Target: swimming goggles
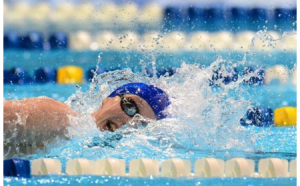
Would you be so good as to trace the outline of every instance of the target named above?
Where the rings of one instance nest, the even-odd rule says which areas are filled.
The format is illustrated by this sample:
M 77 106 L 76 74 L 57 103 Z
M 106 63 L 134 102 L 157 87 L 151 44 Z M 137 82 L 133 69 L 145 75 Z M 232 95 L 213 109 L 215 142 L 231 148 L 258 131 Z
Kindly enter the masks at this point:
M 120 94 L 122 95 L 118 95 L 121 99 L 120 105 L 124 113 L 128 115 L 130 117 L 132 117 L 139 113 L 139 110 L 134 100 L 133 99 L 124 97 L 124 95 Z
M 121 95 L 117 95 L 121 98 L 120 105 L 124 113 L 130 117 L 133 117 L 137 114 L 139 114 L 139 110 L 134 100 L 133 99 L 124 97 L 124 95 L 120 94 Z M 106 125 L 109 131 L 113 132 L 117 129 L 116 128 L 111 122 L 108 122 L 107 125 Z

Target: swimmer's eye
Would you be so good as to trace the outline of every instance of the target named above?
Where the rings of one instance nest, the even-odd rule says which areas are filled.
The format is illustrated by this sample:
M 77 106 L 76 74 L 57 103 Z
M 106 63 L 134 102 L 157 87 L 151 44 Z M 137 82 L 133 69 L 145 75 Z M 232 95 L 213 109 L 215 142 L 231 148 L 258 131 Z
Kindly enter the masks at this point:
M 122 109 L 125 113 L 126 114 L 130 117 L 132 117 L 140 112 L 139 111 L 139 110 L 134 100 L 130 98 L 127 98 L 122 95 L 119 95 L 121 99 L 121 100 L 120 104 Z

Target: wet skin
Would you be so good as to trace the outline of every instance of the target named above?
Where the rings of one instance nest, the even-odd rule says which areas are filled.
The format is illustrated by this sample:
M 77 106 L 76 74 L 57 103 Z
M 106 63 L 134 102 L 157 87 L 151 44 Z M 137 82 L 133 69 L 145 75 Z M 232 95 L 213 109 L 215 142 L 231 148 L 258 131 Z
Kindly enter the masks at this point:
M 72 109 L 65 104 L 47 97 L 40 97 L 36 98 L 32 98 L 19 100 L 4 101 L 3 107 L 4 111 L 3 125 L 4 123 L 4 152 L 7 159 L 17 153 L 26 154 L 31 154 L 37 149 L 44 149 L 44 144 L 49 142 L 58 137 L 68 138 L 66 135 L 68 126 L 70 125 L 69 117 L 70 115 L 75 116 L 77 115 Z M 95 112 L 90 115 L 95 118 L 96 126 L 102 131 L 111 130 L 112 125 L 115 130 L 119 128 L 130 121 L 133 117 L 130 117 L 122 110 L 120 102 L 121 98 L 118 96 L 109 98 L 104 100 L 100 108 Z M 140 116 L 141 114 L 144 118 L 157 119 L 152 109 L 147 102 L 138 96 L 126 94 L 122 97 L 133 99 L 138 108 Z M 16 146 L 17 144 L 19 148 L 19 151 L 13 151 L 9 148 Z M 16 135 L 14 135 L 14 131 L 17 131 Z M 108 122 L 111 127 L 108 128 Z
M 70 115 L 76 116 L 77 114 L 69 107 L 65 104 L 47 97 L 39 97 L 37 98 L 33 98 L 18 100 L 4 101 L 4 134 L 9 133 L 15 130 L 15 126 L 20 131 L 30 131 L 42 137 L 42 141 L 57 136 L 64 136 L 66 127 L 70 125 L 68 117 Z M 108 122 L 113 125 L 116 130 L 128 122 L 133 118 L 127 115 L 122 109 L 120 104 L 121 98 L 117 95 L 116 97 L 108 98 L 104 100 L 100 108 L 95 112 L 91 114 L 95 119 L 97 127 L 102 131 L 108 130 L 107 125 Z M 132 99 L 136 104 L 139 110 L 139 114 L 146 118 L 153 119 L 157 119 L 152 109 L 147 102 L 138 96 L 128 94 L 123 97 Z

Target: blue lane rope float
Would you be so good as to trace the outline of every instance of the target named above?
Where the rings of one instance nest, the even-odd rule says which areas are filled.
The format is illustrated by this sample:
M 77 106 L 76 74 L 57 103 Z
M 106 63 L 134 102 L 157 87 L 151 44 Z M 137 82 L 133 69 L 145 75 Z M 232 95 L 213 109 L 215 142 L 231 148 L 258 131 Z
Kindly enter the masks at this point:
M 254 8 L 249 10 L 249 16 L 250 22 L 248 22 L 248 24 L 250 23 L 249 27 L 250 30 L 257 31 L 261 29 L 263 29 L 263 27 L 267 25 L 266 21 L 269 20 L 268 12 L 266 8 Z
M 102 67 L 98 67 L 98 69 L 94 68 L 91 68 L 87 71 L 86 76 L 86 80 L 88 81 L 92 81 L 93 77 L 94 77 L 94 73 L 96 73 L 96 75 L 98 75 L 106 72 L 106 69 Z
M 36 83 L 55 83 L 57 78 L 57 70 L 49 67 L 42 67 L 35 70 L 34 75 L 35 84 Z
M 242 7 L 234 7 L 230 9 L 230 15 L 231 19 L 230 23 L 230 27 L 234 29 L 232 30 L 236 32 L 239 31 L 244 31 L 250 29 L 248 28 L 249 18 L 249 9 Z
M 19 49 L 20 47 L 20 37 L 18 33 L 13 31 L 9 32 L 4 33 L 3 44 L 4 49 Z
M 275 20 L 274 25 L 276 25 L 281 28 L 285 30 L 291 30 L 296 29 L 297 25 L 298 24 L 293 24 L 297 19 L 297 9 L 295 8 L 291 9 L 283 8 L 278 8 L 274 9 L 274 16 Z
M 3 80 L 4 84 L 7 84 L 11 82 L 11 74 L 12 76 L 11 70 L 4 69 L 3 76 Z
M 21 85 L 26 84 L 31 84 L 33 83 L 33 79 L 24 68 L 20 67 L 16 67 L 9 70 L 4 70 L 4 83 L 8 83 Z
M 217 81 L 221 79 L 222 79 L 222 83 L 224 83 L 226 85 L 230 83 L 231 82 L 236 82 L 238 79 L 238 72 L 236 68 L 226 67 L 226 71 L 225 73 L 219 72 L 221 71 L 221 67 L 213 71 L 213 75 L 211 80 L 210 81 L 210 86 L 215 86 L 219 85 L 215 82 Z
M 274 124 L 274 114 L 272 109 L 271 108 L 257 107 L 256 108 L 250 109 L 247 112 L 245 117 L 240 119 L 240 124 L 244 126 L 254 125 L 260 127 L 267 127 Z
M 156 77 L 167 76 L 165 75 L 171 76 L 175 74 L 176 72 L 176 68 L 174 67 L 170 67 L 164 68 L 164 67 L 156 70 L 156 76 Z M 155 75 L 154 73 L 154 69 L 151 67 L 146 67 L 146 73 L 148 77 L 153 77 Z
M 20 41 L 20 45 L 21 49 L 34 50 L 43 50 L 44 48 L 44 38 L 42 34 L 43 33 L 37 32 L 30 32 L 23 37 L 21 37 Z
M 246 76 L 252 73 L 252 76 L 244 80 L 243 84 L 254 85 L 268 84 L 268 80 L 272 74 L 268 76 L 268 71 L 254 67 L 246 67 L 242 72 L 238 72 L 237 68 L 226 67 L 225 72 L 221 72 L 221 67 L 212 71 L 213 75 L 209 81 L 211 86 L 218 86 L 221 82 L 226 85 L 232 82 L 237 82 L 240 73 L 242 76 Z M 22 85 L 23 84 L 54 82 L 57 80 L 57 70 L 46 67 L 41 67 L 35 70 L 34 77 L 31 77 L 25 69 L 21 67 L 16 67 L 11 69 L 4 69 L 4 83 L 6 84 L 10 83 Z M 162 67 L 156 69 L 156 77 L 165 76 L 168 74 L 169 77 L 175 74 L 178 68 L 172 67 Z M 125 69 L 122 67 L 113 67 L 107 68 L 99 67 L 96 73 L 98 75 L 107 72 Z M 90 82 L 93 76 L 92 70 L 96 70 L 94 67 L 85 72 L 85 79 Z M 154 69 L 150 66 L 145 68 L 147 77 L 154 77 Z M 287 82 L 288 74 L 285 74 L 284 79 L 279 83 Z M 77 76 L 74 72 L 72 76 Z M 81 67 L 75 67 L 81 69 Z M 60 67 L 60 69 L 64 67 Z M 66 76 L 63 77 L 66 78 Z
M 4 160 L 3 164 L 4 168 L 4 176 L 15 177 L 24 177 L 29 178 L 31 175 L 30 163 L 28 160 L 22 159 L 6 159 L 8 160 Z
M 219 7 L 212 7 L 210 8 L 205 8 L 204 10 L 203 17 L 199 20 L 204 20 L 199 22 L 202 31 L 203 30 L 213 31 L 226 30 L 228 27 L 228 22 L 226 18 L 226 13 L 224 9 Z
M 189 31 L 198 31 L 204 28 L 201 28 L 201 24 L 199 24 L 199 21 L 204 20 L 202 19 L 204 16 L 204 8 L 196 7 L 189 7 L 187 10 L 188 18 L 190 19 L 187 19 L 188 23 L 189 27 L 188 25 Z
M 49 40 L 50 48 L 53 50 L 64 49 L 68 49 L 69 45 L 69 41 L 68 36 L 66 33 L 62 32 L 55 32 L 50 35 Z
M 185 10 L 178 7 L 173 6 L 169 6 L 164 9 L 164 19 L 163 17 L 164 22 L 163 25 L 164 29 L 169 30 L 177 30 L 181 28 L 184 28 L 182 24 L 183 24 L 184 20 L 186 20 L 185 14 Z
M 251 73 L 254 73 L 254 76 L 251 76 L 249 79 L 245 80 L 244 81 L 245 84 L 252 85 L 256 85 L 260 84 L 258 85 L 264 84 L 265 75 L 265 71 L 262 69 L 258 69 L 255 67 L 248 67 L 250 68 L 246 68 L 243 72 L 243 76 L 247 75 Z

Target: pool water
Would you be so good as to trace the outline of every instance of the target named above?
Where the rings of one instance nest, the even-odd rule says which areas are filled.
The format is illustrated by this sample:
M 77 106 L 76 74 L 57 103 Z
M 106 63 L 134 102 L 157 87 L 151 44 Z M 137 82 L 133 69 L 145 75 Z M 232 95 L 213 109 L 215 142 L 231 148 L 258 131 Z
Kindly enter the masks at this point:
M 245 98 L 247 98 L 251 95 L 256 95 L 251 98 L 257 107 L 261 105 L 265 106 L 269 106 L 270 108 L 274 109 L 285 106 L 291 106 L 296 107 L 297 103 L 296 97 L 296 93 L 297 89 L 295 85 L 290 84 L 284 85 L 273 84 L 271 85 L 263 85 L 256 87 L 252 87 L 248 90 L 250 95 L 244 95 Z M 22 99 L 26 97 L 31 97 L 46 96 L 63 102 L 67 100 L 72 94 L 78 90 L 77 86 L 72 84 L 68 85 L 64 85 L 48 83 L 49 84 L 31 85 L 4 85 L 4 97 L 6 100 L 17 99 Z M 87 83 L 80 86 L 83 92 L 89 89 L 89 83 Z M 265 99 L 264 93 L 268 93 L 268 99 Z M 238 94 L 234 94 L 231 96 L 238 96 Z
M 94 160 L 109 157 L 124 159 L 127 165 L 132 160 L 138 158 L 150 158 L 162 161 L 171 158 L 180 158 L 190 160 L 193 165 L 196 160 L 207 157 L 212 157 L 226 160 L 236 157 L 242 157 L 252 159 L 256 162 L 256 173 L 259 159 L 273 157 L 294 160 L 297 156 L 297 127 L 260 127 L 252 126 L 244 127 L 239 124 L 239 119 L 246 114 L 247 109 L 259 106 L 269 107 L 274 109 L 285 106 L 291 106 L 296 107 L 296 86 L 290 82 L 282 84 L 276 81 L 268 85 L 245 85 L 242 80 L 247 77 L 239 74 L 240 81 L 234 82 L 218 87 L 211 87 L 208 80 L 211 76 L 213 67 L 225 65 L 229 67 L 234 64 L 241 71 L 244 67 L 253 65 L 258 59 L 261 63 L 257 66 L 267 68 L 277 64 L 285 65 L 290 71 L 296 65 L 296 53 L 289 52 L 259 53 L 248 58 L 246 62 L 243 62 L 244 54 L 239 52 L 225 53 L 208 52 L 196 53 L 180 53 L 155 56 L 157 68 L 172 66 L 177 67 L 177 73 L 170 77 L 150 78 L 144 76 L 140 73 L 142 64 L 136 61 L 143 59 L 147 65 L 153 65 L 152 57 L 137 52 L 129 53 L 123 52 L 74 52 L 70 51 L 48 52 L 28 52 L 4 51 L 4 68 L 10 68 L 21 62 L 31 75 L 35 69 L 41 66 L 48 66 L 57 68 L 68 64 L 81 66 L 85 71 L 91 67 L 98 65 L 107 68 L 113 68 L 117 66 L 131 69 L 133 71 L 126 69 L 108 72 L 108 76 L 99 76 L 95 84 L 87 82 L 80 85 L 62 85 L 53 83 L 24 85 L 4 84 L 4 98 L 8 100 L 30 97 L 46 96 L 64 102 L 80 114 L 78 118 L 71 118 L 72 126 L 68 129 L 70 140 L 57 139 L 46 145 L 45 149 L 38 150 L 32 154 L 20 153 L 14 156 L 32 160 L 46 157 L 59 159 L 62 163 L 64 173 L 68 159 L 83 158 Z M 151 123 L 145 128 L 132 128 L 125 126 L 114 134 L 107 132 L 102 133 L 98 131 L 89 113 L 99 107 L 99 103 L 116 87 L 130 81 L 140 81 L 157 85 L 167 91 L 171 98 L 172 105 L 168 110 L 172 117 L 164 120 Z M 274 178 L 270 179 L 254 178 L 212 178 L 208 179 L 192 178 L 136 178 L 84 175 L 86 176 L 51 176 L 33 177 L 29 179 L 21 178 L 4 178 L 4 185 L 11 185 L 25 184 L 30 185 L 42 184 L 47 185 L 92 185 L 97 184 L 120 185 L 193 185 L 209 184 L 218 185 L 275 185 L 296 184 L 296 178 Z M 97 64 L 99 53 L 101 54 L 101 62 Z M 121 77 L 126 77 L 129 79 L 117 80 Z M 218 57 L 222 55 L 222 60 Z M 137 63 L 141 65 L 133 65 Z
M 230 50 L 218 51 L 184 51 L 168 52 L 156 51 L 143 53 L 138 51 L 75 51 L 69 50 L 47 51 L 31 50 L 33 51 L 19 50 L 4 50 L 4 59 L 5 63 L 3 65 L 4 69 L 8 69 L 17 66 L 21 66 L 27 70 L 32 74 L 35 69 L 46 66 L 56 68 L 67 65 L 73 65 L 82 67 L 86 72 L 90 67 L 95 67 L 99 59 L 98 56 L 101 56 L 101 60 L 100 67 L 107 68 L 115 68 L 119 67 L 126 68 L 126 67 L 130 68 L 135 72 L 141 70 L 141 60 L 150 65 L 155 58 L 155 64 L 157 68 L 166 67 L 180 67 L 183 62 L 190 64 L 196 63 L 207 66 L 211 65 L 217 58 L 217 56 L 222 56 L 223 59 L 235 62 L 241 61 L 245 58 L 246 51 L 234 51 Z M 297 56 L 294 51 L 276 50 L 278 51 L 272 50 L 267 52 L 255 51 L 248 51 L 247 60 L 247 65 L 252 66 L 250 65 L 266 68 L 276 65 L 284 65 L 291 70 L 296 64 Z
M 134 186 L 143 185 L 202 185 L 226 185 L 230 186 L 241 185 L 255 185 L 259 186 L 270 185 L 279 185 L 277 186 L 286 185 L 296 185 L 298 179 L 294 178 L 266 178 L 262 179 L 252 178 L 210 178 L 206 179 L 194 178 L 179 178 L 175 179 L 165 178 L 156 178 L 152 177 L 148 178 L 128 178 L 124 177 L 102 176 L 42 176 L 38 177 L 35 177 L 31 179 L 17 179 L 5 178 L 4 182 L 8 185 L 16 185 L 20 184 L 33 185 L 121 185 L 130 185 Z

